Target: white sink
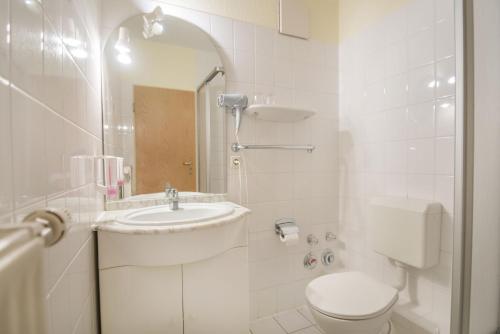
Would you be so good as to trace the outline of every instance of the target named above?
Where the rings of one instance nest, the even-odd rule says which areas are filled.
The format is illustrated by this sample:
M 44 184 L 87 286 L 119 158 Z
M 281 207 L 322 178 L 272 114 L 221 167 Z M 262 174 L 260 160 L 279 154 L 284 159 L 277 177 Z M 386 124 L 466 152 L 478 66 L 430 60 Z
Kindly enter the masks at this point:
M 137 210 L 117 218 L 117 222 L 122 224 L 140 226 L 167 226 L 188 224 L 210 220 L 223 217 L 231 214 L 235 211 L 232 206 L 225 204 L 203 203 L 181 203 L 178 210 L 171 210 L 168 205 L 154 207 Z

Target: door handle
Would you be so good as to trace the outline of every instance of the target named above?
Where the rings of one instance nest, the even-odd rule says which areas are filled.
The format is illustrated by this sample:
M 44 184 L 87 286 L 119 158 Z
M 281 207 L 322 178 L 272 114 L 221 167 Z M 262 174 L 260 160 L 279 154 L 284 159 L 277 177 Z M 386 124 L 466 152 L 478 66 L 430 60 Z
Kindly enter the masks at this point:
M 184 161 L 183 164 L 185 166 L 192 166 L 192 161 Z

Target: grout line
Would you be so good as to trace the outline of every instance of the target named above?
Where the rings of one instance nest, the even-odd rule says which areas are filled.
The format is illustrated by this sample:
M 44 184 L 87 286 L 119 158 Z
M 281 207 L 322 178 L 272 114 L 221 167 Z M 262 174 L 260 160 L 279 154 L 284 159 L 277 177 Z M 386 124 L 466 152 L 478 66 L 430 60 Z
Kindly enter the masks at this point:
M 69 50 L 66 45 L 63 41 L 63 31 L 62 20 L 61 23 L 61 27 L 57 28 L 55 24 L 53 23 L 51 18 L 45 13 L 46 10 L 42 3 L 40 5 L 42 8 L 44 23 L 44 29 L 45 27 L 45 20 L 49 22 L 51 29 L 55 32 L 60 43 L 64 50 L 68 55 L 73 63 L 79 71 L 81 75 L 85 80 L 89 87 L 93 90 L 94 94 L 98 95 L 98 89 L 89 83 L 90 81 L 87 76 L 80 67 Z M 88 39 L 92 37 L 84 19 L 80 15 L 78 10 L 74 10 L 76 14 L 83 24 L 83 28 L 85 29 Z M 99 50 L 101 42 L 100 37 L 96 37 L 99 38 Z M 44 31 L 45 33 L 45 28 Z M 89 42 L 90 44 L 90 39 Z
M 60 275 L 56 281 L 46 294 L 46 299 L 50 298 L 51 296 L 54 292 L 63 278 L 68 272 L 71 266 L 76 260 L 93 237 L 93 236 L 92 232 L 89 237 L 85 240 L 75 254 L 71 259 L 68 264 Z
M 316 326 L 311 324 L 310 326 L 300 329 L 299 329 L 295 331 L 287 333 L 289 332 L 286 333 L 290 334 L 297 333 L 303 330 L 308 329 L 312 327 L 316 327 Z
M 28 203 L 28 204 L 17 207 L 14 208 L 11 213 L 13 215 L 13 219 L 15 219 L 15 216 L 19 213 L 26 209 L 37 205 L 42 203 L 43 202 L 45 206 L 48 205 L 48 202 L 64 196 L 70 195 L 73 192 L 82 190 L 91 185 L 93 185 L 93 183 L 89 183 L 78 187 L 57 193 L 51 194 L 45 194 L 43 195 L 44 199 L 42 200 Z M 9 213 L 7 216 L 10 215 Z
M 275 320 L 275 324 L 276 322 L 278 326 L 282 329 L 285 334 L 289 333 L 285 330 L 285 328 L 279 323 L 280 322 L 276 320 L 275 315 L 279 314 L 277 313 L 276 313 L 271 316 L 273 320 L 274 322 Z
M 10 87 L 27 98 L 36 103 L 48 111 L 52 113 L 56 116 L 60 118 L 70 124 L 76 127 L 82 131 L 89 135 L 95 139 L 100 140 L 97 136 L 85 129 L 80 126 L 79 125 L 63 116 L 53 109 L 44 103 L 28 93 L 21 88 L 17 86 L 11 81 L 10 83 Z
M 269 316 L 261 318 L 256 319 L 250 322 L 256 322 L 262 319 L 270 318 L 282 329 L 284 334 L 290 334 L 297 333 L 303 330 L 308 329 L 312 327 L 317 328 L 317 326 L 315 323 L 311 323 L 311 321 L 300 312 L 300 307 L 304 306 L 305 305 L 301 305 L 301 306 L 275 313 Z M 309 325 L 303 328 L 298 329 L 291 332 L 288 332 L 280 323 L 275 317 L 276 316 L 280 314 L 281 313 L 286 312 L 288 311 L 294 311 L 298 313 Z M 250 332 L 253 333 L 251 330 L 250 328 Z M 255 333 L 258 334 L 260 333 Z
M 91 288 L 89 294 L 83 304 L 83 305 L 82 309 L 77 319 L 73 325 L 72 334 L 76 333 L 76 329 L 77 330 L 79 325 L 82 320 L 85 313 L 86 308 L 89 303 L 91 303 L 92 299 L 93 288 L 92 290 Z

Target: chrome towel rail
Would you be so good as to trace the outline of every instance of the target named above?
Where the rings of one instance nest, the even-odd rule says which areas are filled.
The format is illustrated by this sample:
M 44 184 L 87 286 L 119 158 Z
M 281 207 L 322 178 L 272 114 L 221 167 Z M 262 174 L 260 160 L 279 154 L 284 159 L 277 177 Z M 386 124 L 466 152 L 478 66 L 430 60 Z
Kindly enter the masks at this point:
M 295 150 L 305 150 L 309 153 L 313 153 L 312 152 L 315 148 L 315 146 L 311 145 L 246 145 L 235 143 L 233 143 L 231 147 L 233 152 L 237 152 L 243 149 L 274 149 Z

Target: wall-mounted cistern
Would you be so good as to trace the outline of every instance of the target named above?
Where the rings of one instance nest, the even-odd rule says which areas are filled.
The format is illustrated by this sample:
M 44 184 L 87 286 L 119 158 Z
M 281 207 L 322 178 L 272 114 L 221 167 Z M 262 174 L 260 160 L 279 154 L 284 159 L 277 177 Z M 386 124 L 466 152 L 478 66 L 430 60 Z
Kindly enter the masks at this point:
M 360 272 L 355 271 L 329 274 L 312 280 L 306 287 L 306 297 L 310 309 L 318 325 L 327 333 L 389 334 L 392 326 L 390 321 L 392 312 L 402 290 L 407 286 L 407 271 L 410 266 L 416 269 L 428 269 L 439 262 L 441 218 L 442 210 L 441 204 L 429 201 L 401 198 L 380 197 L 372 199 L 370 205 L 368 230 L 370 238 L 370 244 L 374 251 L 390 259 L 396 267 L 396 282 L 392 286 L 380 282 Z M 334 260 L 334 253 L 327 249 L 323 252 L 321 260 L 324 265 L 330 265 Z M 307 256 L 303 264 L 309 265 Z M 331 233 L 328 238 L 334 238 Z

